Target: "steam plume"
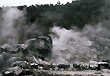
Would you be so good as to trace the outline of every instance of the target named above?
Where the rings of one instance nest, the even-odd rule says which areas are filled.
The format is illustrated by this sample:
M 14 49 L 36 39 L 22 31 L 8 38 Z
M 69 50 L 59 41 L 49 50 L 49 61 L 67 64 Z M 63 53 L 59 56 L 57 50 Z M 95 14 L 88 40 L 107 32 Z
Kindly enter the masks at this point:
M 2 17 L 3 19 L 1 23 L 1 42 L 4 41 L 4 42 L 0 44 L 9 43 L 12 45 L 18 44 L 17 43 L 17 39 L 16 41 L 17 37 L 17 33 L 15 28 L 14 27 L 14 21 L 20 17 L 21 16 L 23 16 L 23 12 L 19 10 L 18 9 L 13 7 L 14 8 L 10 7 L 4 7 L 2 10 Z
M 52 28 L 52 32 L 56 33 L 54 34 L 56 35 L 52 35 L 53 41 L 53 52 L 52 50 L 53 54 L 53 57 L 56 57 L 56 54 L 58 59 L 59 59 L 58 56 L 64 59 L 66 60 L 64 61 L 68 61 L 73 62 L 75 60 L 75 61 L 78 60 L 78 59 L 82 61 L 85 59 L 83 58 L 80 57 L 81 55 L 84 56 L 85 54 L 85 57 L 87 53 L 88 53 L 88 55 L 91 53 L 93 53 L 93 55 L 91 55 L 91 56 L 87 56 L 91 58 L 89 59 L 88 60 L 86 56 L 85 58 L 86 58 L 88 62 L 89 60 L 94 59 L 96 50 L 95 49 L 91 49 L 90 46 L 92 46 L 92 41 L 91 41 L 84 35 L 82 34 L 84 33 L 73 31 L 75 30 L 68 30 L 64 28 L 56 27 L 55 26 Z M 60 61 L 55 61 L 55 62 L 59 63 L 58 62 L 60 63 Z M 76 60 L 74 59 L 72 58 L 76 57 Z M 54 59 L 58 60 L 56 58 Z M 93 56 L 94 57 L 90 57 L 92 56 Z M 78 56 L 79 55 L 79 58 Z
M 69 30 L 65 29 L 66 28 L 55 27 L 55 25 L 52 29 L 52 32 L 56 33 L 54 34 L 56 35 L 52 35 L 53 41 L 53 58 L 55 58 L 55 61 L 52 62 L 56 62 L 60 63 L 60 61 L 56 61 L 59 59 L 58 56 L 66 60 L 66 61 L 73 62 L 71 63 L 76 62 L 87 62 L 91 60 L 101 61 L 102 60 L 106 60 L 110 58 L 109 54 L 107 53 L 110 53 L 108 50 L 110 49 L 109 45 L 110 41 L 110 33 L 109 33 L 110 31 L 108 25 L 109 27 L 109 23 L 108 21 L 105 21 L 101 22 L 94 26 L 92 25 L 86 25 L 83 30 L 79 32 L 79 31 L 73 29 Z M 57 55 L 57 59 L 56 57 Z

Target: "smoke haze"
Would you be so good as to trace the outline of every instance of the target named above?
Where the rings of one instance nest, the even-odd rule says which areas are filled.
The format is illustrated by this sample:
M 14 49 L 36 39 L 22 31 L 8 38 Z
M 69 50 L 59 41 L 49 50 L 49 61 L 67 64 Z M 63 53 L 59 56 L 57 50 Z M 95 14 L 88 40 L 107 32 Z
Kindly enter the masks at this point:
M 80 31 L 73 30 L 75 29 L 67 30 L 67 29 L 54 26 L 54 27 L 50 30 L 56 34 L 54 35 L 52 35 L 53 41 L 53 58 L 55 58 L 55 61 L 52 62 L 58 63 L 62 63 L 63 62 L 57 61 L 59 58 L 63 58 L 66 61 L 73 62 L 71 63 L 76 62 L 89 62 L 91 60 L 101 61 L 102 60 L 107 60 L 108 58 L 108 61 L 110 57 L 108 53 L 110 53 L 109 51 L 110 47 L 109 48 L 110 40 L 110 31 L 108 27 L 109 26 L 109 22 L 108 21 L 104 21 L 100 23 L 98 23 L 98 24 L 94 26 L 88 25 L 85 26 L 83 30 L 79 32 Z
M 19 43 L 23 43 L 28 39 L 43 35 L 45 31 L 45 28 L 37 26 L 35 23 L 31 24 L 26 25 L 28 24 L 26 24 L 26 19 L 25 15 L 26 13 L 25 9 L 21 11 L 17 8 L 15 7 L 3 7 L 2 9 L 1 18 L 0 23 L 1 21 L 0 26 L 1 27 L 0 30 L 1 35 L 0 38 L 1 38 L 0 43 L 2 45 L 6 43 L 7 43 L 13 46 L 14 45 L 18 44 Z
M 11 43 L 9 44 L 13 45 L 17 44 L 17 39 L 16 41 L 17 35 L 17 33 L 15 28 L 14 27 L 14 21 L 20 17 L 21 16 L 23 16 L 23 12 L 17 9 L 18 8 L 4 7 L 2 10 L 2 16 L 3 20 L 1 22 L 1 31 L 0 29 L 1 33 L 1 43 L 2 41 L 2 40 L 6 42 L 7 43 Z
M 85 34 L 84 36 L 83 33 L 75 31 L 71 29 L 72 30 L 68 30 L 64 28 L 56 27 L 55 26 L 52 28 L 52 32 L 56 33 L 54 34 L 56 35 L 52 35 L 53 41 L 53 49 L 52 51 L 53 57 L 58 57 L 56 58 L 58 59 L 54 58 L 57 60 L 54 62 L 58 63 L 62 63 L 63 62 L 57 61 L 59 59 L 58 56 L 61 58 L 65 59 L 65 63 L 67 61 L 71 62 L 76 61 L 78 61 L 78 59 L 82 61 L 84 61 L 85 58 L 85 60 L 86 62 L 92 59 L 94 59 L 96 50 L 95 49 L 91 49 L 90 46 L 94 45 L 91 43 L 93 42 L 89 40 L 87 36 L 86 38 Z M 92 53 L 94 54 L 90 56 L 90 55 L 88 54 Z M 89 55 L 87 59 L 87 56 L 86 55 Z M 89 57 L 91 59 L 88 59 Z M 83 56 L 84 58 L 82 58 Z

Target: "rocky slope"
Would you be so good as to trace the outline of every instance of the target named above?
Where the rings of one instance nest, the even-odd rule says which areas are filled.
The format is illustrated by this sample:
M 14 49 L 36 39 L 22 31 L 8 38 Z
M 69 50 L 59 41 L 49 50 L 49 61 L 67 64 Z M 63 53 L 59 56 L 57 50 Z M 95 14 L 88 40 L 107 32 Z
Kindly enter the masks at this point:
M 69 62 L 65 64 L 65 60 L 63 61 L 63 58 L 59 59 L 59 61 L 62 60 L 63 62 L 60 64 L 56 64 L 51 61 L 53 60 L 49 60 L 53 57 L 51 57 L 52 51 L 52 40 L 50 36 L 39 36 L 41 37 L 31 39 L 27 41 L 27 42 L 23 44 L 19 44 L 16 46 L 14 46 L 14 49 L 7 44 L 1 46 L 0 53 L 0 72 L 2 73 L 1 76 L 109 76 L 110 74 L 110 67 L 106 68 L 104 68 L 101 70 L 96 69 L 92 69 L 89 67 L 89 63 L 75 63 Z M 75 56 L 70 56 L 74 58 L 70 58 L 72 59 L 76 59 L 73 57 L 78 57 L 79 54 L 74 53 L 67 49 L 65 50 L 63 50 L 62 53 L 63 55 L 70 54 Z M 83 57 L 83 55 L 81 56 L 80 54 L 79 60 L 82 57 Z M 68 61 L 68 58 L 67 59 Z M 58 62 L 58 59 L 57 60 Z M 88 60 L 89 62 L 89 59 Z M 73 64 L 70 64 L 71 63 Z

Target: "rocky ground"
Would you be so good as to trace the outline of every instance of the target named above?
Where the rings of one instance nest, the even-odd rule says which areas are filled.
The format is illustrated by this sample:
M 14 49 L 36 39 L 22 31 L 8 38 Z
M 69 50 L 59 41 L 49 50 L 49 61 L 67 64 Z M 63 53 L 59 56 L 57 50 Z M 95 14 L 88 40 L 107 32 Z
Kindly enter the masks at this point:
M 53 71 L 52 73 L 60 75 L 61 74 L 65 76 L 65 75 L 76 76 L 74 75 L 78 76 L 76 75 L 81 76 L 110 76 L 110 70 L 106 72 L 102 71 L 97 71 L 93 70 L 95 71 L 91 70 L 88 70 L 84 71 Z
M 21 76 L 110 76 L 110 70 L 106 72 L 102 71 L 94 71 L 90 70 L 82 71 L 57 71 L 43 70 L 33 70 L 33 74 L 29 75 L 18 75 Z M 2 74 L 0 75 L 1 76 L 2 76 Z M 3 74 L 3 76 L 4 76 L 4 75 Z
M 13 48 L 9 46 L 11 45 L 4 44 L 6 45 L 1 46 L 0 53 L 0 74 L 1 72 L 0 76 L 110 76 L 110 70 L 109 70 L 110 68 L 101 68 L 101 70 L 99 70 L 95 68 L 91 69 L 88 65 L 82 64 L 78 63 L 80 64 L 75 63 L 71 64 L 55 64 L 50 61 L 46 58 L 48 55 L 50 56 L 52 45 L 52 41 L 51 37 L 47 36 L 42 36 L 40 37 L 28 40 L 25 44 L 18 44 L 14 50 L 11 49 Z
M 67 67 L 66 63 L 65 65 L 58 64 L 60 65 L 55 65 L 55 66 L 54 68 L 52 64 L 49 64 L 49 62 L 36 59 L 38 62 L 32 63 L 31 64 L 25 61 L 19 61 L 14 63 L 11 67 L 6 70 L 2 72 L 1 76 L 110 76 L 110 71 L 109 69 L 93 70 L 92 70 L 88 68 L 87 70 L 83 68 L 84 69 L 80 69 L 83 67 L 79 66 L 81 67 L 72 67 L 74 68 L 70 67 Z M 41 63 L 38 63 L 39 62 Z
M 91 70 L 79 71 L 57 71 L 43 70 L 34 70 L 34 74 L 35 73 L 37 74 L 34 76 L 41 76 L 39 75 L 46 76 L 110 76 L 110 70 L 104 69 L 100 71 Z M 105 72 L 105 70 L 106 70 L 106 71 Z

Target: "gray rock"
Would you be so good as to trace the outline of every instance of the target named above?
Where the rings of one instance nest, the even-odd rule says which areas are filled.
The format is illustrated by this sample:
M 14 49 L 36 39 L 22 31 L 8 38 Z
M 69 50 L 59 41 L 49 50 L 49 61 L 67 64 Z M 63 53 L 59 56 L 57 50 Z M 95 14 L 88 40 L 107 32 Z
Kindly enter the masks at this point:
M 2 76 L 15 76 L 13 71 L 4 71 L 2 74 Z
M 30 63 L 31 68 L 36 69 L 38 69 L 38 64 L 34 63 Z
M 12 65 L 13 66 L 11 67 L 20 66 L 20 64 L 24 61 L 17 61 L 13 63 Z
M 13 71 L 15 75 L 18 75 L 24 70 L 18 66 L 15 67 L 9 68 L 8 71 Z
M 15 54 L 19 52 L 18 51 L 17 49 L 18 49 L 17 45 L 13 45 L 13 46 L 10 44 L 5 44 L 1 46 L 0 49 L 0 53 L 4 53 L 3 52 Z
M 28 69 L 31 68 L 30 64 L 26 61 L 22 61 L 19 66 L 24 69 Z
M 73 66 L 75 69 L 75 70 L 79 71 L 80 70 L 84 70 L 85 69 L 83 65 L 79 64 L 73 64 Z
M 39 36 L 41 37 L 31 39 L 29 40 L 22 46 L 23 50 L 21 51 L 26 51 L 24 52 L 25 54 L 27 50 L 28 51 L 29 50 L 36 52 L 38 52 L 42 55 L 49 55 L 47 54 L 51 53 L 52 45 L 52 40 L 50 36 Z
M 4 63 L 4 59 L 2 55 L 0 55 L 0 71 L 3 67 Z
M 5 44 L 1 46 L 0 49 L 1 54 L 2 52 L 6 52 L 10 50 L 11 48 L 12 47 L 8 44 Z
M 98 64 L 97 61 L 90 61 L 89 64 L 89 68 L 92 70 L 96 70 L 98 68 Z
M 28 69 L 31 68 L 30 64 L 26 61 L 17 61 L 13 63 L 12 66 L 13 67 L 19 66 L 20 67 L 24 69 Z
M 16 76 L 20 74 L 23 70 L 23 69 L 18 66 L 15 67 L 9 68 L 5 71 L 1 73 L 3 74 L 1 75 L 6 76 Z
M 9 59 L 6 64 L 9 66 L 11 66 L 14 62 L 22 60 L 21 59 L 21 57 L 13 57 L 9 58 Z
M 69 67 L 70 69 L 70 65 L 63 64 L 59 64 L 57 67 L 59 68 L 57 69 L 62 69 L 63 67 L 64 70 L 68 70 Z
M 9 59 L 10 57 L 10 55 L 8 53 L 4 52 L 0 55 L 2 55 L 5 61 Z

